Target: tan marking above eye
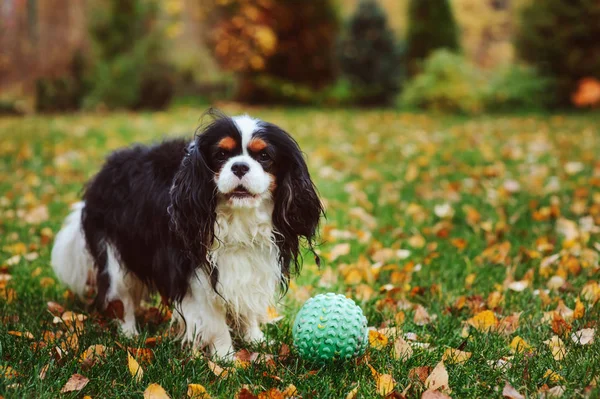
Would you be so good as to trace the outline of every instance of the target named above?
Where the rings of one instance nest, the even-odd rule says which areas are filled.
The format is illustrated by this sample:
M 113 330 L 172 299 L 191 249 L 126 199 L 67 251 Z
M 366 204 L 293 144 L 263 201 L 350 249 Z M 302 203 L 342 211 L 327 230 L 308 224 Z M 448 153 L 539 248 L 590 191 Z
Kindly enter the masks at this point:
M 259 138 L 255 138 L 250 141 L 248 145 L 248 149 L 253 152 L 259 152 L 263 150 L 267 147 L 267 143 L 263 140 Z
M 231 137 L 226 137 L 222 139 L 221 139 L 219 143 L 218 142 L 218 147 L 224 150 L 230 151 L 236 148 L 237 144 L 235 140 Z

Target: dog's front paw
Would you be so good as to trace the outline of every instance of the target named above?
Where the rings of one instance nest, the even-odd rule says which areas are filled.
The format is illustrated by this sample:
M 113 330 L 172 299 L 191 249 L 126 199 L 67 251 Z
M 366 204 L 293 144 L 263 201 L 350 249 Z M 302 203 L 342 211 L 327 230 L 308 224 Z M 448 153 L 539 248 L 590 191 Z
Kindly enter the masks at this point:
M 265 341 L 265 336 L 258 326 L 248 329 L 244 335 L 244 340 L 249 343 L 264 343 Z

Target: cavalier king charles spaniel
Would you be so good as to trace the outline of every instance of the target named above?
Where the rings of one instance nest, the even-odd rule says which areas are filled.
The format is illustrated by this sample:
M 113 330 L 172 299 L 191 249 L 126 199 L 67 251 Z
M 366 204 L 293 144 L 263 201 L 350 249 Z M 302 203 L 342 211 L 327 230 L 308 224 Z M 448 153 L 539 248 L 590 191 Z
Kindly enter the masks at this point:
M 287 133 L 276 125 L 246 116 L 228 117 L 211 111 L 213 119 L 191 142 L 179 138 L 148 147 L 140 145 L 114 152 L 97 175 L 87 184 L 82 202 L 74 205 L 54 243 L 51 262 L 57 277 L 79 295 L 83 295 L 89 282 L 93 281 L 96 293 L 96 305 L 103 310 L 114 300 L 123 303 L 122 330 L 127 335 L 137 335 L 135 312 L 141 301 L 149 292 L 157 292 L 175 306 L 174 320 L 181 338 L 196 349 L 204 348 L 217 357 L 231 359 L 233 355 L 231 330 L 247 341 L 259 342 L 265 339 L 260 327 L 279 287 L 286 289 L 291 273 L 298 271 L 301 263 L 301 242 L 305 244 L 319 262 L 313 246 L 323 209 L 297 142 Z

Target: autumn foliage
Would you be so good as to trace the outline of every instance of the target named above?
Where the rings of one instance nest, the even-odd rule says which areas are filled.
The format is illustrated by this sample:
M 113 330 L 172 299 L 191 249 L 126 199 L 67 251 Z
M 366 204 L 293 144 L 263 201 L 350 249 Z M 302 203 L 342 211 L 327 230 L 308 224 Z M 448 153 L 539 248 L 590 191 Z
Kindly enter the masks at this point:
M 206 23 L 210 26 L 205 38 L 217 61 L 225 68 L 236 73 L 239 77 L 238 96 L 242 99 L 255 102 L 263 102 L 273 100 L 273 95 L 265 86 L 260 84 L 260 77 L 296 83 L 313 88 L 320 88 L 334 80 L 334 66 L 332 52 L 338 25 L 336 13 L 329 1 L 261 0 L 239 0 L 237 1 L 213 1 L 206 16 Z

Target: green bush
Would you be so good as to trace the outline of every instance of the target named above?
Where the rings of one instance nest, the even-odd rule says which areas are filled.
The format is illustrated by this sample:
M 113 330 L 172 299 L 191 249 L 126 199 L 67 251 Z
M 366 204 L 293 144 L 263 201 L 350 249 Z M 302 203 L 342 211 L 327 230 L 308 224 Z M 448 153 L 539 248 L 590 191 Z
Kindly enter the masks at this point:
M 444 49 L 435 51 L 425 61 L 423 71 L 407 84 L 401 96 L 401 103 L 404 107 L 427 109 L 446 112 L 455 112 L 469 114 L 480 112 L 484 110 L 484 80 L 479 71 L 462 56 Z
M 85 99 L 85 107 L 95 107 L 101 105 L 111 108 L 164 107 L 171 101 L 173 82 L 170 69 L 166 68 L 161 56 L 162 34 L 157 18 L 158 4 L 156 0 L 110 0 L 108 1 L 93 1 L 92 6 L 90 27 L 92 66 L 89 76 L 90 90 Z M 158 85 L 161 90 L 149 90 L 149 86 Z
M 238 80 L 238 99 L 256 103 L 279 101 L 281 97 L 269 89 L 269 85 L 261 84 L 261 80 L 277 80 L 309 88 L 317 91 L 332 83 L 335 79 L 334 57 L 331 56 L 338 28 L 337 13 L 331 0 L 278 0 L 244 1 L 236 0 L 225 2 L 213 0 L 211 5 L 206 5 L 207 13 L 206 24 L 208 28 L 206 40 L 215 57 L 222 67 L 237 74 Z
M 583 78 L 588 77 L 600 79 L 600 2 L 596 0 L 533 0 L 531 4 L 523 9 L 519 31 L 516 40 L 516 48 L 521 58 L 537 68 L 541 75 L 550 79 L 552 85 L 551 90 L 548 94 L 554 106 L 569 106 L 571 94 L 576 90 L 578 81 Z
M 392 102 L 399 90 L 404 73 L 402 52 L 388 24 L 385 12 L 375 0 L 361 0 L 354 14 L 351 18 L 344 36 L 339 42 L 337 51 L 340 68 L 344 75 L 351 83 L 355 99 L 360 104 L 367 105 L 388 104 Z
M 406 42 L 406 52 L 408 71 L 413 76 L 417 74 L 420 70 L 420 65 L 434 50 L 442 48 L 454 51 L 459 49 L 458 29 L 453 14 L 451 4 L 448 0 L 411 0 L 408 9 L 408 28 Z
M 546 108 L 548 104 L 547 94 L 550 83 L 548 79 L 540 76 L 534 68 L 517 65 L 510 65 L 501 67 L 494 71 L 485 93 L 485 102 L 486 108 L 490 111 L 507 111 L 530 110 L 538 110 Z
M 70 70 L 67 75 L 54 78 L 41 78 L 36 81 L 36 111 L 41 112 L 62 112 L 76 110 L 80 108 L 87 90 L 85 79 L 85 75 L 87 66 L 85 58 L 82 52 L 76 52 L 71 63 Z

